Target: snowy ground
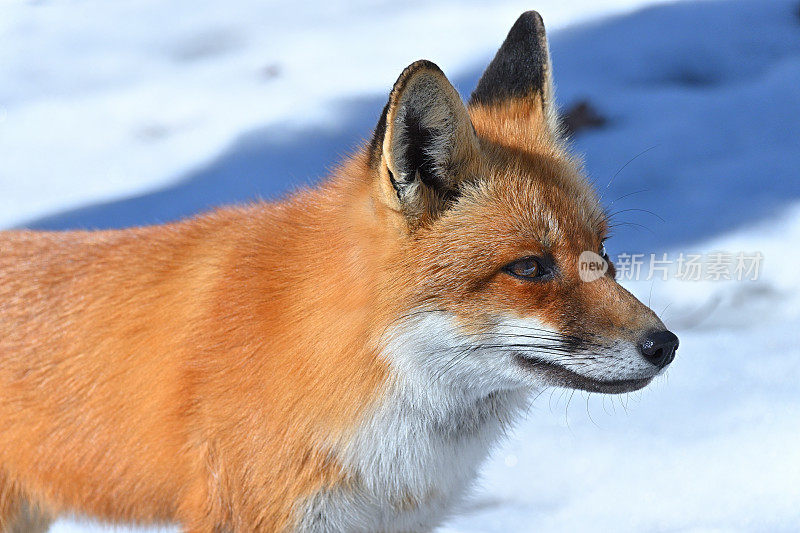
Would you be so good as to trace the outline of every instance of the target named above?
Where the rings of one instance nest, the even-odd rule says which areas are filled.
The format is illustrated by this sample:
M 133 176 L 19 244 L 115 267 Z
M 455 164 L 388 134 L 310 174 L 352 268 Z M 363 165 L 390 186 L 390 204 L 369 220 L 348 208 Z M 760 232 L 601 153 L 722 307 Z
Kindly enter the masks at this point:
M 622 210 L 617 219 L 634 224 L 620 227 L 608 245 L 610 253 L 708 254 L 718 250 L 764 256 L 758 281 L 630 281 L 625 284 L 658 312 L 682 340 L 678 357 L 667 376 L 646 390 L 620 398 L 550 390 L 539 397 L 529 415 L 489 461 L 474 496 L 441 532 L 570 531 L 800 531 L 800 293 L 796 275 L 800 259 L 800 22 L 796 0 L 682 2 L 629 10 L 652 2 L 632 0 L 518 3 L 365 3 L 328 2 L 317 5 L 241 0 L 198 7 L 197 2 L 163 2 L 110 2 L 3 3 L 0 16 L 0 224 L 46 228 L 111 227 L 170 220 L 216 204 L 272 196 L 324 174 L 326 168 L 368 134 L 400 69 L 421 56 L 437 61 L 466 95 L 519 12 L 539 8 L 548 24 L 561 104 L 587 97 L 609 121 L 607 128 L 582 133 L 575 148 L 586 155 L 587 170 L 612 210 L 645 209 L 656 214 Z M 102 531 L 97 525 L 61 520 L 53 532 Z

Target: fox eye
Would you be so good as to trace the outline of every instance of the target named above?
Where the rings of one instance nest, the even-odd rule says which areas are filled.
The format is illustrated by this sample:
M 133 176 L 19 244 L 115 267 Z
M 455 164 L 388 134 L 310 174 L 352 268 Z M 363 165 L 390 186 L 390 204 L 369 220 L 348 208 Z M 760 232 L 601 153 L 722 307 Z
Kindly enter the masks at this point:
M 544 281 L 551 277 L 551 272 L 543 263 L 542 259 L 533 256 L 529 256 L 517 260 L 505 266 L 503 270 L 507 273 L 517 278 L 528 281 Z

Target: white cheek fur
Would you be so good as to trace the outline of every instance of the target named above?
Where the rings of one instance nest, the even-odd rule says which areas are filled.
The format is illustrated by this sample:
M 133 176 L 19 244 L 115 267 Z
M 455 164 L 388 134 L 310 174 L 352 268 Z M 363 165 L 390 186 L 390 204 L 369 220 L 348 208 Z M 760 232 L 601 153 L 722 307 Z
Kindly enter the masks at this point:
M 442 312 L 422 312 L 389 331 L 383 353 L 392 370 L 381 401 L 345 441 L 333 445 L 333 454 L 353 479 L 349 487 L 324 490 L 310 498 L 302 507 L 300 524 L 303 531 L 430 531 L 452 512 L 475 478 L 482 462 L 504 432 L 525 409 L 537 381 L 535 373 L 514 362 L 515 354 L 532 344 L 531 355 L 554 362 L 564 355 L 547 349 L 558 344 L 556 333 L 533 320 L 502 319 L 486 334 L 478 338 L 463 333 L 453 316 Z M 639 357 L 624 346 L 615 346 L 570 369 L 598 379 L 620 379 L 639 372 Z
M 426 531 L 438 525 L 455 507 L 477 475 L 478 468 L 508 426 L 527 405 L 530 388 L 508 371 L 513 365 L 490 361 L 486 353 L 462 358 L 464 339 L 459 339 L 453 318 L 441 313 L 424 313 L 421 317 L 403 324 L 390 333 L 385 355 L 393 371 L 381 402 L 347 441 L 335 447 L 336 457 L 357 482 L 347 490 L 322 491 L 305 504 L 300 527 L 305 531 Z

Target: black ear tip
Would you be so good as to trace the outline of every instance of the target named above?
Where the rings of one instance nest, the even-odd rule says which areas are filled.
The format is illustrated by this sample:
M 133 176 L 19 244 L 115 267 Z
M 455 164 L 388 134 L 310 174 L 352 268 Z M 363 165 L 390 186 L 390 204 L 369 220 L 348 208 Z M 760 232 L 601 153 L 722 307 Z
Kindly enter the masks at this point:
M 445 75 L 438 65 L 426 59 L 420 59 L 407 66 L 400 75 L 394 85 L 395 89 L 404 86 L 406 81 L 412 77 L 415 74 L 422 71 L 432 71 L 442 75 Z
M 390 110 L 412 77 L 416 74 L 423 71 L 432 72 L 446 78 L 445 74 L 438 65 L 431 61 L 426 59 L 419 59 L 406 67 L 399 76 L 396 81 L 389 96 L 389 100 L 383 110 L 369 145 L 370 165 L 375 166 L 379 160 L 382 148 L 382 144 L 386 133 L 388 116 Z
M 421 59 L 412 63 L 404 69 L 397 79 L 393 87 L 390 99 L 401 92 L 411 78 L 416 74 L 423 71 L 434 72 L 444 77 L 443 71 L 433 62 L 425 59 Z
M 509 33 L 509 37 L 516 36 L 522 38 L 529 36 L 545 36 L 545 27 L 543 19 L 540 14 L 536 11 L 531 10 L 523 13 L 516 21 Z
M 518 22 L 524 20 L 530 21 L 542 26 L 544 25 L 542 15 L 537 11 L 533 10 L 529 10 L 521 14 L 519 18 L 518 17 Z
M 419 59 L 406 67 L 405 71 L 413 71 L 430 69 L 439 72 L 443 72 L 438 65 L 431 61 L 426 59 Z
M 512 98 L 526 98 L 536 91 L 544 94 L 549 74 L 549 54 L 543 19 L 537 11 L 528 11 L 519 16 L 490 64 L 484 73 L 471 97 L 470 104 L 490 104 Z

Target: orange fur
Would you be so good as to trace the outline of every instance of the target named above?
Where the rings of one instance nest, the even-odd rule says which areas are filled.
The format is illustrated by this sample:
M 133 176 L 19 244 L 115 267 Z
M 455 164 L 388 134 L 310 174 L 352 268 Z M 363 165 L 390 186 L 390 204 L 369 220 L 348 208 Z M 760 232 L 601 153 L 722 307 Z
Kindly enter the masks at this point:
M 345 185 L 333 184 L 320 191 L 308 191 L 280 205 L 230 209 L 169 226 L 97 233 L 0 233 L 0 390 L 0 471 L 34 501 L 55 512 L 78 511 L 112 521 L 164 521 L 179 518 L 203 531 L 214 524 L 275 529 L 287 524 L 296 498 L 345 475 L 323 450 L 377 395 L 387 370 L 370 348 L 370 336 L 385 326 L 395 301 L 376 307 L 380 284 L 360 282 L 378 254 L 395 254 L 380 231 L 365 223 L 372 208 L 365 186 L 349 178 L 348 203 L 343 203 Z M 336 320 L 323 330 L 318 327 L 323 318 Z M 363 170 L 353 161 L 350 172 Z M 248 494 L 243 500 L 231 493 Z
M 79 513 L 114 522 L 180 522 L 187 531 L 278 531 L 299 528 L 303 506 L 320 491 L 353 487 L 363 482 L 339 453 L 385 401 L 399 374 L 386 353 L 386 333 L 420 309 L 450 313 L 466 331 L 480 331 L 499 316 L 533 318 L 567 336 L 593 335 L 626 340 L 661 322 L 610 277 L 584 284 L 570 268 L 583 250 L 597 250 L 607 229 L 595 195 L 549 127 L 543 104 L 534 98 L 471 106 L 468 114 L 442 73 L 428 63 L 417 63 L 402 75 L 389 100 L 387 140 L 350 158 L 326 183 L 278 202 L 224 209 L 174 224 L 116 231 L 59 233 L 14 231 L 0 232 L 0 528 L 6 530 L 25 507 L 41 507 L 47 514 Z M 441 93 L 432 106 L 435 125 L 456 119 L 454 159 L 442 186 L 459 189 L 458 196 L 414 184 L 408 193 L 390 180 L 417 179 L 418 175 L 401 176 L 393 152 L 400 130 L 392 129 L 413 84 Z M 561 280 L 547 284 L 521 282 L 502 272 L 508 262 L 547 251 L 564 267 Z M 421 506 L 427 495 L 403 491 L 396 501 L 401 512 Z M 403 206 L 416 193 L 418 204 Z

